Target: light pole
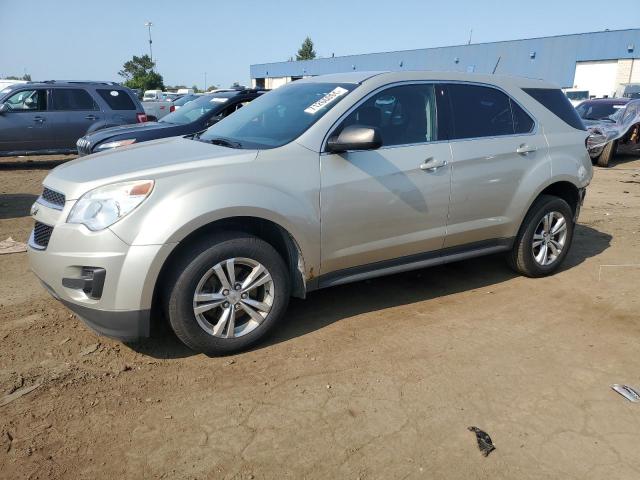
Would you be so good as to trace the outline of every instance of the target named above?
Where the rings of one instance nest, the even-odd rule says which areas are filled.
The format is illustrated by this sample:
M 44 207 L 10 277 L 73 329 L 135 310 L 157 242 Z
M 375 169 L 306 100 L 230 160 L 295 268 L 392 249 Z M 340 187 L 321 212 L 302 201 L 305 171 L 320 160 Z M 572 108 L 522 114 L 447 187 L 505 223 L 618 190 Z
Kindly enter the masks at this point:
M 202 91 L 207 92 L 207 72 L 204 72 L 204 90 Z
M 150 53 L 150 58 L 153 63 L 152 45 L 151 30 L 152 25 L 153 27 L 153 23 L 150 21 L 148 21 L 144 24 L 147 28 L 148 26 L 149 43 Z

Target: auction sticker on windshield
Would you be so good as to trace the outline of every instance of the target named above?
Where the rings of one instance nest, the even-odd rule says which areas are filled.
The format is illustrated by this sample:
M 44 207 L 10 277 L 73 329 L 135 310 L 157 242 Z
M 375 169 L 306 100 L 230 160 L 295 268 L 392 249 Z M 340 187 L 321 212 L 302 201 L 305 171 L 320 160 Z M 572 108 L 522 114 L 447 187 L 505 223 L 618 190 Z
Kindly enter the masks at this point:
M 336 87 L 336 88 L 304 110 L 305 113 L 314 114 L 338 98 L 348 93 L 348 90 L 341 87 Z

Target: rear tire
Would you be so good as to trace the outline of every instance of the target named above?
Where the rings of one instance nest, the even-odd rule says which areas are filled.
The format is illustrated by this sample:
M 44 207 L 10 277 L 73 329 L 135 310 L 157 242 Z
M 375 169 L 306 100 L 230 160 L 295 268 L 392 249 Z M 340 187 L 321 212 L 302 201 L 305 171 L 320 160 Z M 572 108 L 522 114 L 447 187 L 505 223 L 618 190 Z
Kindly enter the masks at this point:
M 165 313 L 174 332 L 183 343 L 195 351 L 215 356 L 231 354 L 247 348 L 264 338 L 283 317 L 288 304 L 290 292 L 290 281 L 284 261 L 272 246 L 259 238 L 244 233 L 238 232 L 214 235 L 191 245 L 171 266 L 165 283 L 164 300 Z
M 560 266 L 566 257 L 572 241 L 574 230 L 573 211 L 566 201 L 558 197 L 547 195 L 541 195 L 534 203 L 527 214 L 517 236 L 512 250 L 507 257 L 508 263 L 516 272 L 529 277 L 542 277 L 554 273 Z
M 616 152 L 618 143 L 616 139 L 606 144 L 601 154 L 597 158 L 596 162 L 597 166 L 605 168 L 608 167 L 610 162 L 614 156 Z

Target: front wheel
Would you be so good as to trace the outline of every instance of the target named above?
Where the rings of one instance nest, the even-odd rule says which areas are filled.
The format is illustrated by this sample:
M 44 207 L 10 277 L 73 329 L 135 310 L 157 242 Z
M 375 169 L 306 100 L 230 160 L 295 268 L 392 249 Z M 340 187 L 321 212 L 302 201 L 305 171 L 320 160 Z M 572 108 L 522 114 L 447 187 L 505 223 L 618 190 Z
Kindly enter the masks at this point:
M 165 288 L 165 312 L 174 331 L 180 340 L 193 350 L 212 355 L 230 354 L 248 348 L 266 335 L 284 315 L 288 303 L 290 284 L 286 267 L 281 257 L 271 245 L 256 237 L 241 233 L 216 236 L 193 245 L 172 267 Z
M 610 162 L 613 158 L 615 154 L 617 149 L 618 141 L 614 140 L 606 144 L 601 153 L 596 159 L 597 166 L 602 167 L 608 167 Z
M 509 264 L 517 272 L 530 277 L 540 277 L 552 274 L 559 268 L 566 256 L 572 241 L 574 229 L 573 212 L 570 206 L 562 199 L 554 196 L 542 195 L 534 203 L 526 217 L 515 241 L 514 246 L 508 257 Z

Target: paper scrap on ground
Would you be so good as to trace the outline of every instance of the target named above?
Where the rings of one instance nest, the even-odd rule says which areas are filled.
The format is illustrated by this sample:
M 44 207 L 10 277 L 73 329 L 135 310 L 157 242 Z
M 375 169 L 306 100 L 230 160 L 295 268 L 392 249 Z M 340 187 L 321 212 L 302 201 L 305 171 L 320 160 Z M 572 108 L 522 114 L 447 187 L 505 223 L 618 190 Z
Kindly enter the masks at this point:
M 27 252 L 27 245 L 24 243 L 16 241 L 10 237 L 5 240 L 0 242 L 0 254 L 6 254 L 23 252 Z
M 0 407 L 4 406 L 21 397 L 27 394 L 41 386 L 42 384 L 38 383 L 31 386 L 22 388 L 17 390 L 10 394 L 0 398 Z

